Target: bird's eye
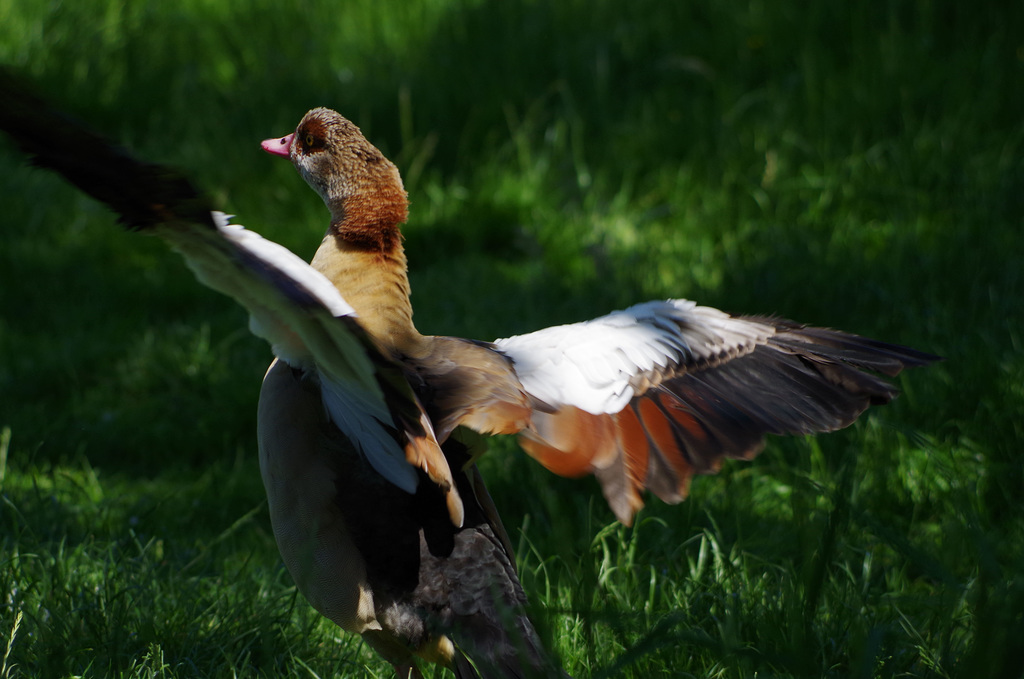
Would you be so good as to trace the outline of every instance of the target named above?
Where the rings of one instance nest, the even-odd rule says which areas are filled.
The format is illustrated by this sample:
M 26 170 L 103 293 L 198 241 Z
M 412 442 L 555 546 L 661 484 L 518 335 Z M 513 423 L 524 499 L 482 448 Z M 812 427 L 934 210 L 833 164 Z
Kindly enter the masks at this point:
M 306 147 L 311 147 L 314 145 L 315 139 L 313 135 L 308 132 L 304 137 L 303 141 Z

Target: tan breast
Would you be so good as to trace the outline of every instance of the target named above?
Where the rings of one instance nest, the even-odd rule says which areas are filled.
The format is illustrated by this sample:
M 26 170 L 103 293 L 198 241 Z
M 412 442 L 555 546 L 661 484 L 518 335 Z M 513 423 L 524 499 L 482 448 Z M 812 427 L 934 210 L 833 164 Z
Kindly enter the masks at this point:
M 329 232 L 325 237 L 311 262 L 311 266 L 325 275 L 337 288 L 346 300 L 356 311 L 360 322 L 386 355 L 394 355 L 395 350 L 404 353 L 415 352 L 422 337 L 413 325 L 409 283 L 407 273 L 407 262 L 403 249 L 399 246 L 386 253 L 355 247 Z

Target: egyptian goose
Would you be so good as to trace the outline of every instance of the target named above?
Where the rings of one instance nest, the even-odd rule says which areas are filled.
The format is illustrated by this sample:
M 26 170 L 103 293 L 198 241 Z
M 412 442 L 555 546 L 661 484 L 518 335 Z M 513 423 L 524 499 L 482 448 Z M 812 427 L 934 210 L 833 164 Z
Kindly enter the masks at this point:
M 308 112 L 291 135 L 262 142 L 265 151 L 290 159 L 302 177 L 321 197 L 331 212 L 330 226 L 310 265 L 325 276 L 353 307 L 363 328 L 381 354 L 401 366 L 427 412 L 439 442 L 461 426 L 486 434 L 518 433 L 523 448 L 552 472 L 565 476 L 596 475 L 615 515 L 627 525 L 641 505 L 645 488 L 670 504 L 685 498 L 692 475 L 717 471 L 723 458 L 751 459 L 763 446 L 765 434 L 804 434 L 831 431 L 850 425 L 869 405 L 886 403 L 897 394 L 892 385 L 864 370 L 895 376 L 905 367 L 924 365 L 938 358 L 915 350 L 833 330 L 808 327 L 775 317 L 735 316 L 685 300 L 649 301 L 590 321 L 555 327 L 490 343 L 422 335 L 413 326 L 405 259 L 399 227 L 407 218 L 407 198 L 397 169 L 344 116 L 322 107 Z M 382 460 L 378 469 L 396 485 L 403 480 L 385 469 Z M 383 452 L 366 446 L 371 461 Z
M 693 474 L 714 472 L 724 457 L 750 458 L 760 450 L 765 434 L 827 432 L 848 425 L 871 404 L 888 402 L 897 393 L 891 385 L 866 371 L 895 375 L 905 367 L 928 364 L 937 357 L 907 348 L 777 319 L 733 316 L 680 299 L 642 304 L 584 323 L 556 327 L 491 343 L 420 335 L 414 327 L 399 225 L 407 218 L 407 200 L 398 171 L 350 122 L 330 109 L 312 109 L 291 135 L 263 142 L 263 149 L 288 158 L 330 209 L 331 225 L 311 264 L 214 212 L 183 177 L 165 168 L 140 162 L 23 96 L 0 112 L 0 122 L 25 152 L 112 207 L 127 225 L 159 235 L 181 252 L 202 282 L 236 299 L 250 311 L 252 331 L 270 342 L 277 357 L 265 377 L 259 404 L 260 461 L 275 535 L 287 568 L 313 606 L 344 629 L 359 633 L 403 675 L 418 676 L 413 655 L 448 665 L 461 677 L 559 673 L 541 647 L 526 615 L 508 541 L 473 463 L 477 447 L 469 433 L 518 433 L 525 450 L 558 475 L 596 474 L 615 514 L 627 524 L 641 505 L 644 488 L 670 503 L 684 499 Z

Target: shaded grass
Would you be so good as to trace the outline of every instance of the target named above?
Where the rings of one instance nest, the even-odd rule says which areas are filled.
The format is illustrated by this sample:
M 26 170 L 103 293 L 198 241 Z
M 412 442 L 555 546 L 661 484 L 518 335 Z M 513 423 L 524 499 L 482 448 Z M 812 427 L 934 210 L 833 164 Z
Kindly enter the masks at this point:
M 257 140 L 288 131 L 308 107 L 330 105 L 354 120 L 401 167 L 413 204 L 407 233 L 418 325 L 425 332 L 492 338 L 589 317 L 647 298 L 683 296 L 736 312 L 767 312 L 901 342 L 946 355 L 947 363 L 900 378 L 903 396 L 846 432 L 812 440 L 773 441 L 760 459 L 696 482 L 691 500 L 677 508 L 651 503 L 632 530 L 615 525 L 593 481 L 554 480 L 502 440 L 482 466 L 517 544 L 522 575 L 539 623 L 571 672 L 581 676 L 1013 677 L 1022 674 L 1024 623 L 1021 426 L 1024 399 L 1020 312 L 1024 167 L 1022 9 L 929 2 L 836 5 L 431 1 L 325 3 L 39 3 L 17 0 L 0 6 L 0 60 L 22 67 L 51 98 L 148 157 L 182 167 L 243 223 L 309 257 L 323 232 L 324 210 L 287 165 L 259 155 Z M 0 425 L 9 427 L 0 468 L 0 676 L 388 676 L 388 667 L 309 612 L 280 568 L 261 502 L 253 432 L 256 392 L 269 352 L 246 333 L 243 312 L 201 287 L 162 244 L 120 233 L 105 211 L 46 174 L 27 170 L 4 146 L 0 262 Z

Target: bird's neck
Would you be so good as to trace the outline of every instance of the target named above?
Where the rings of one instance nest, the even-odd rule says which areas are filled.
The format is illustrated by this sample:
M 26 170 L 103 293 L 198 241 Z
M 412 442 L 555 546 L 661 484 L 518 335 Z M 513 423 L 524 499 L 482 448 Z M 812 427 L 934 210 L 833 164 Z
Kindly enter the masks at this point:
M 385 353 L 415 355 L 424 340 L 413 324 L 407 263 L 397 223 L 383 228 L 378 222 L 376 230 L 371 230 L 366 223 L 351 224 L 347 219 L 333 222 L 310 264 L 327 277 L 356 311 L 360 323 Z M 371 238 L 366 237 L 371 233 L 378 234 Z

